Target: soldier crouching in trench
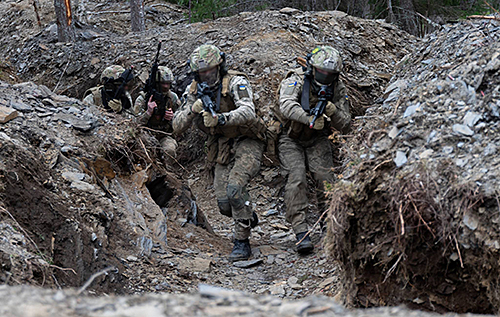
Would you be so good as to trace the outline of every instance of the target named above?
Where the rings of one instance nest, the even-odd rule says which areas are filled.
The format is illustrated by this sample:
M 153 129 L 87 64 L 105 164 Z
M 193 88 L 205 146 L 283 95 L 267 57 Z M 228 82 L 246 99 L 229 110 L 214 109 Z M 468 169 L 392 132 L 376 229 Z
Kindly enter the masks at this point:
M 118 113 L 125 111 L 129 112 L 135 115 L 138 113 L 138 109 L 133 108 L 132 98 L 129 92 L 132 82 L 134 78 L 132 68 L 126 70 L 121 65 L 113 65 L 106 68 L 101 75 L 100 80 L 101 85 L 92 88 L 86 91 L 84 95 L 83 102 L 88 104 L 97 106 Z
M 310 170 L 317 185 L 318 208 L 322 211 L 326 208 L 324 190 L 324 182 L 334 182 L 332 170 L 333 164 L 333 157 L 331 143 L 327 138 L 331 133 L 331 127 L 343 132 L 349 129 L 351 119 L 348 100 L 345 87 L 339 77 L 342 67 L 342 61 L 339 51 L 329 46 L 322 46 L 314 49 L 307 59 L 306 70 L 300 69 L 290 71 L 280 85 L 279 110 L 285 119 L 284 128 L 285 133 L 280 136 L 278 145 L 279 157 L 287 178 L 285 189 L 286 219 L 292 225 L 298 243 L 297 248 L 298 253 L 308 253 L 313 251 L 314 247 L 308 234 L 308 225 L 306 221 L 306 212 L 308 207 L 306 170 Z
M 249 195 L 246 186 L 249 182 L 259 171 L 264 147 L 266 128 L 265 123 L 256 115 L 252 90 L 245 74 L 226 70 L 225 55 L 214 45 L 202 45 L 195 49 L 190 58 L 189 64 L 192 71 L 195 75 L 195 79 L 187 88 L 185 93 L 186 101 L 174 115 L 173 126 L 175 132 L 180 133 L 184 131 L 194 122 L 198 128 L 207 134 L 208 160 L 212 162 L 216 162 L 214 174 L 214 187 L 219 209 L 222 214 L 234 218 L 234 247 L 228 259 L 232 261 L 246 260 L 251 256 L 251 250 L 249 240 L 251 229 L 257 225 L 258 221 L 256 213 L 252 211 Z
M 181 103 L 177 95 L 170 89 L 174 79 L 172 71 L 167 66 L 158 66 L 157 77 L 155 81 L 159 87 L 158 90 L 162 95 L 161 102 L 165 103 L 161 108 L 154 99 L 152 94 L 147 101 L 145 92 L 141 92 L 137 98 L 134 105 L 134 109 L 142 109 L 142 114 L 136 119 L 139 124 L 150 128 L 160 143 L 161 147 L 168 157 L 166 161 L 171 163 L 176 157 L 176 150 L 178 145 L 175 139 L 170 135 L 173 131 L 172 124 L 172 120 L 174 116 L 174 112 L 178 109 Z

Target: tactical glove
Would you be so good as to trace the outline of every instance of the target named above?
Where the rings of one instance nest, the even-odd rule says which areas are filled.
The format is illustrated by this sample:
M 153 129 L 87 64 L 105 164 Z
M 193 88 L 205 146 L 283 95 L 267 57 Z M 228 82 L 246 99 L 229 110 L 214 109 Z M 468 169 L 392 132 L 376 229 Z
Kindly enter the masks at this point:
M 118 113 L 119 112 L 122 110 L 122 105 L 121 101 L 114 99 L 113 99 L 108 102 L 108 105 L 113 111 Z
M 325 111 L 324 111 L 327 116 L 330 117 L 336 112 L 336 108 L 335 104 L 330 101 L 328 101 L 326 106 L 325 107 Z
M 191 110 L 193 113 L 197 113 L 197 114 L 202 112 L 203 110 L 203 104 L 201 100 L 202 99 L 197 99 L 193 104 L 191 108 Z
M 207 127 L 213 127 L 217 126 L 218 122 L 218 117 L 213 117 L 210 112 L 206 111 L 203 111 L 201 112 L 203 116 L 204 124 Z
M 313 127 L 312 128 L 316 130 L 322 130 L 324 127 L 324 119 L 323 115 L 322 115 L 318 117 L 314 123 Z M 314 116 L 310 116 L 309 119 L 309 124 L 311 123 L 314 118 Z

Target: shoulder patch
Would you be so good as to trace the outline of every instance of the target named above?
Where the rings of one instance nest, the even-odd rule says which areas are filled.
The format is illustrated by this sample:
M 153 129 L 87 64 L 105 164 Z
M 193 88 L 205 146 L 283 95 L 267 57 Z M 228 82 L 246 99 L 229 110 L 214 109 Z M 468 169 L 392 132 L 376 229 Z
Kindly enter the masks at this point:
M 237 91 L 239 99 L 247 97 L 249 97 L 249 95 L 248 90 L 246 85 L 238 85 L 238 91 Z
M 288 84 L 289 87 L 293 87 L 297 85 L 297 84 L 296 80 L 295 82 Z

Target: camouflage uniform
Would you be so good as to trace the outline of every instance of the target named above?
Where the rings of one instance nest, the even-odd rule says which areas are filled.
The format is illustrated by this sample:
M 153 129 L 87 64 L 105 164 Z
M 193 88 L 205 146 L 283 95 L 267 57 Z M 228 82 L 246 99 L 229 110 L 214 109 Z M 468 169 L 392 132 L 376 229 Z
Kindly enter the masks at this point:
M 113 99 L 109 101 L 107 106 L 104 105 L 103 98 L 103 91 L 104 85 L 99 85 L 99 86 L 91 88 L 86 91 L 84 95 L 83 102 L 92 105 L 109 109 L 117 113 L 120 113 L 124 110 L 135 115 L 137 115 L 140 109 L 136 109 L 136 108 L 132 106 L 133 104 L 132 98 L 129 92 L 125 89 L 123 96 L 119 99 Z M 117 79 L 122 75 L 125 70 L 122 66 L 117 65 L 113 65 L 106 68 L 103 72 L 101 76 L 101 84 L 106 78 Z
M 147 100 L 145 100 L 145 93 L 141 91 L 135 102 L 134 109 L 139 109 L 139 111 L 143 111 L 137 119 L 137 123 L 141 125 L 146 126 L 154 130 L 170 133 L 173 133 L 172 121 L 166 120 L 159 115 L 153 114 L 152 116 L 147 113 Z M 152 132 L 158 140 L 162 148 L 169 157 L 166 161 L 176 158 L 176 150 L 178 145 L 176 141 L 173 137 L 164 134 L 160 132 Z M 179 97 L 173 92 L 170 89 L 164 96 L 166 103 L 166 109 L 172 109 L 173 113 L 177 111 L 181 104 Z M 164 66 L 159 66 L 159 70 L 160 78 L 158 78 L 158 83 L 166 82 L 173 83 L 173 75 L 170 69 Z
M 285 119 L 284 132 L 280 137 L 278 147 L 280 160 L 287 176 L 287 182 L 285 188 L 285 201 L 287 208 L 286 220 L 291 223 L 296 234 L 305 232 L 309 229 L 306 220 L 306 212 L 308 205 L 306 172 L 308 168 L 318 186 L 317 195 L 320 209 L 325 208 L 324 203 L 325 199 L 323 185 L 325 181 L 332 183 L 334 179 L 332 172 L 333 163 L 331 143 L 328 139 L 332 127 L 340 131 L 345 131 L 349 129 L 351 119 L 348 101 L 344 84 L 339 80 L 334 83 L 332 102 L 336 109 L 333 115 L 326 119 L 324 128 L 320 130 L 309 128 L 310 116 L 302 107 L 300 103 L 304 82 L 304 73 L 302 69 L 289 72 L 286 78 L 280 84 L 279 111 Z M 312 109 L 318 101 L 317 93 L 313 93 L 312 87 L 308 98 Z
M 145 99 L 145 93 L 141 92 L 137 98 L 134 105 L 134 109 L 142 109 L 143 113 L 138 116 L 137 120 L 138 124 L 149 127 L 152 129 L 169 133 L 173 133 L 172 123 L 171 121 L 163 120 L 157 115 L 150 116 L 147 112 L 147 103 Z M 170 158 L 176 158 L 176 150 L 178 145 L 176 141 L 173 137 L 160 133 L 153 133 L 159 141 L 163 150 L 167 153 Z M 173 91 L 169 91 L 167 95 L 163 95 L 167 102 L 167 108 L 171 109 L 175 112 L 180 107 L 181 103 L 179 98 Z
M 221 78 L 220 93 L 220 107 L 219 116 L 223 116 L 225 124 L 212 127 L 206 127 L 202 115 L 192 112 L 192 106 L 197 100 L 197 80 L 193 81 L 187 88 L 185 93 L 186 99 L 180 110 L 174 114 L 173 125 L 175 133 L 181 133 L 191 126 L 192 122 L 201 130 L 207 134 L 208 160 L 216 163 L 215 169 L 214 186 L 220 212 L 225 215 L 231 217 L 235 220 L 235 240 L 246 240 L 250 235 L 252 214 L 252 210 L 246 186 L 250 180 L 260 169 L 261 159 L 264 148 L 265 130 L 265 125 L 261 118 L 256 116 L 252 90 L 248 81 L 244 75 L 230 71 Z

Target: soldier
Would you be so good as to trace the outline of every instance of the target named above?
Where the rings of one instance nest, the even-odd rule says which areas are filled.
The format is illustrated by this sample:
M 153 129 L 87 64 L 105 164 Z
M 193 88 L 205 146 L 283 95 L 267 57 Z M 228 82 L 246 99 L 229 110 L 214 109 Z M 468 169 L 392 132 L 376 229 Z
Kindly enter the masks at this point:
M 138 109 L 138 111 L 144 111 L 139 116 L 137 120 L 139 124 L 146 126 L 158 132 L 153 132 L 158 139 L 163 149 L 171 160 L 176 157 L 177 141 L 165 132 L 170 134 L 173 132 L 172 125 L 172 120 L 174 116 L 174 112 L 179 108 L 181 103 L 177 95 L 170 90 L 174 77 L 172 72 L 167 66 L 158 66 L 158 83 L 165 102 L 165 111 L 163 116 L 156 111 L 155 111 L 158 107 L 157 103 L 151 99 L 154 97 L 152 95 L 146 103 L 145 96 L 146 96 L 145 92 L 141 92 L 137 98 L 134 105 L 134 109 Z
M 195 75 L 195 79 L 187 88 L 185 93 L 186 99 L 180 110 L 174 114 L 173 125 L 174 131 L 179 133 L 186 130 L 193 121 L 198 128 L 207 134 L 208 161 L 216 162 L 214 174 L 214 187 L 220 213 L 234 219 L 234 247 L 229 257 L 230 261 L 247 260 L 251 254 L 249 239 L 251 229 L 257 225 L 258 221 L 257 215 L 253 212 L 246 186 L 250 180 L 259 171 L 264 145 L 266 127 L 262 119 L 257 117 L 253 100 L 253 93 L 246 75 L 236 72 L 226 70 L 225 61 L 225 55 L 216 47 L 212 45 L 202 45 L 194 50 L 190 58 L 189 66 Z M 211 101 L 214 105 L 213 114 L 207 106 Z
M 83 102 L 105 108 L 105 109 L 120 113 L 124 110 L 137 114 L 132 107 L 132 98 L 129 92 L 134 77 L 132 71 L 132 69 L 126 70 L 121 66 L 117 65 L 113 65 L 106 68 L 103 72 L 100 78 L 101 85 L 90 89 L 85 92 Z
M 308 207 L 306 169 L 310 171 L 319 188 L 317 194 L 320 209 L 325 209 L 324 182 L 333 182 L 332 168 L 333 164 L 332 149 L 328 136 L 331 132 L 331 127 L 343 132 L 349 129 L 351 117 L 345 86 L 339 78 L 339 74 L 342 69 L 342 60 L 338 51 L 330 46 L 316 47 L 308 56 L 306 73 L 302 69 L 290 71 L 280 85 L 279 110 L 285 121 L 283 134 L 279 138 L 278 147 L 280 160 L 287 176 L 287 180 L 285 188 L 285 202 L 287 209 L 286 218 L 292 225 L 298 243 L 297 248 L 298 253 L 308 253 L 313 251 L 314 247 L 308 235 L 304 238 L 308 230 L 308 226 L 306 222 L 306 211 Z M 327 102 L 323 113 L 314 120 L 314 116 L 309 114 L 309 109 L 314 109 L 320 99 Z

